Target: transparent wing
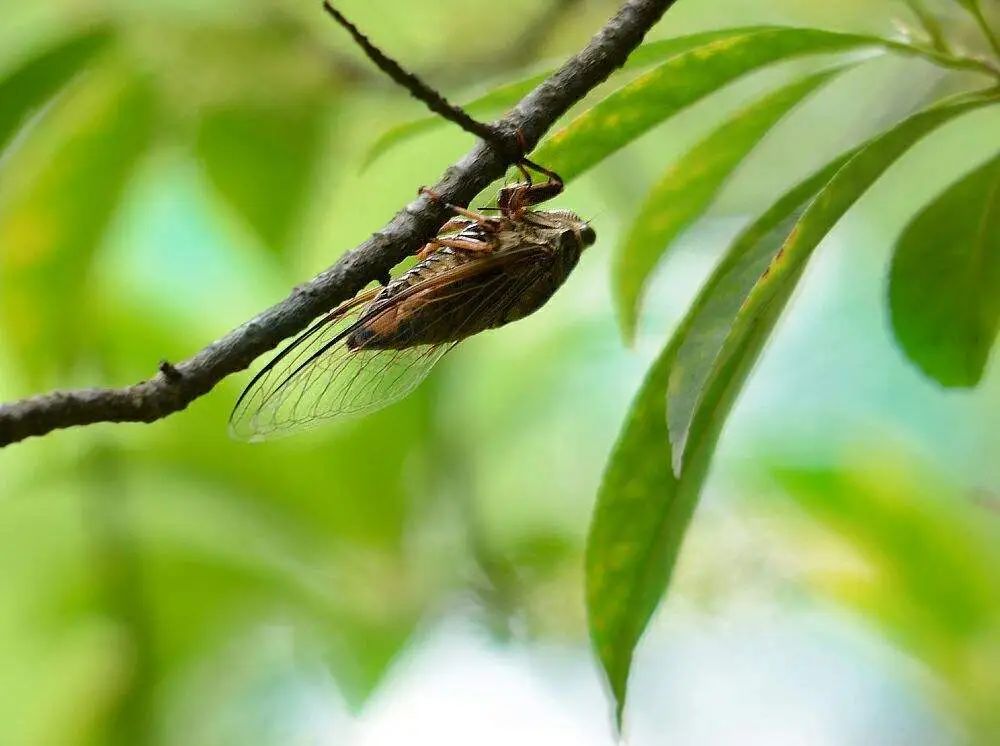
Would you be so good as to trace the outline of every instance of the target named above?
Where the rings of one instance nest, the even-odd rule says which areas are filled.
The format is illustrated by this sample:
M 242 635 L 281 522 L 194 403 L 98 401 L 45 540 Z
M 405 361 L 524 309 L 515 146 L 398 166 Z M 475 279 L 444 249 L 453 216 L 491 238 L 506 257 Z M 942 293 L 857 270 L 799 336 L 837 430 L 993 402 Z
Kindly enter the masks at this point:
M 466 320 L 458 324 L 455 336 L 460 339 L 463 325 L 471 327 L 496 320 L 524 290 L 537 280 L 539 269 L 533 269 L 530 252 L 511 252 L 509 257 L 482 260 L 455 270 L 452 277 L 437 278 L 411 287 L 386 304 L 374 309 L 361 301 L 341 307 L 320 320 L 293 341 L 253 378 L 238 400 L 230 418 L 230 430 L 235 437 L 253 441 L 279 437 L 306 430 L 326 421 L 362 416 L 407 396 L 427 375 L 435 364 L 456 342 L 406 345 L 404 340 L 394 349 L 349 348 L 345 341 L 358 326 L 377 322 L 379 315 L 392 312 L 397 304 L 427 297 L 424 314 L 432 314 L 437 310 Z M 476 282 L 477 264 L 493 273 L 486 281 Z M 495 273 L 498 263 L 504 264 L 512 271 Z
M 313 384 L 316 371 L 306 362 L 312 360 L 321 363 L 324 351 L 332 349 L 335 344 L 358 320 L 366 308 L 366 303 L 374 297 L 374 292 L 370 292 L 339 307 L 321 318 L 291 342 L 254 376 L 239 397 L 230 416 L 230 430 L 232 435 L 240 439 L 259 440 L 269 437 L 279 437 L 285 429 L 291 433 L 300 429 L 299 420 L 307 426 L 304 404 L 291 398 L 296 388 L 302 388 L 302 397 Z M 290 385 L 293 378 L 297 380 L 297 385 Z

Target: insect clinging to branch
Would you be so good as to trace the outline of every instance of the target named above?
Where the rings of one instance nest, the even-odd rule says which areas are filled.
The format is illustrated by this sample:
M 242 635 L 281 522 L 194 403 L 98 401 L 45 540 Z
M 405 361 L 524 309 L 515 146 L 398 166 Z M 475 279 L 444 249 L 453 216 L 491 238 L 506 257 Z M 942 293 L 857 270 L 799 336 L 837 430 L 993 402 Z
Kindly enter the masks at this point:
M 253 378 L 238 399 L 230 419 L 232 432 L 238 437 L 255 440 L 290 433 L 326 420 L 362 415 L 402 398 L 420 383 L 440 357 L 466 337 L 519 320 L 541 308 L 569 276 L 584 249 L 594 243 L 596 236 L 589 223 L 571 211 L 532 209 L 562 192 L 563 182 L 557 174 L 521 156 L 516 165 L 523 179 L 500 189 L 494 215 L 447 204 L 453 216 L 418 254 L 418 264 L 384 286 L 365 291 L 325 315 L 286 347 Z M 326 2 L 325 8 L 368 48 L 372 44 Z M 423 98 L 426 86 L 409 73 L 405 73 L 408 89 Z M 376 63 L 384 69 L 385 55 L 377 51 Z M 430 189 L 422 192 L 432 200 L 441 201 Z M 534 182 L 530 172 L 539 173 L 545 180 Z M 395 64 L 394 79 L 402 70 Z M 445 100 L 434 92 L 436 103 Z

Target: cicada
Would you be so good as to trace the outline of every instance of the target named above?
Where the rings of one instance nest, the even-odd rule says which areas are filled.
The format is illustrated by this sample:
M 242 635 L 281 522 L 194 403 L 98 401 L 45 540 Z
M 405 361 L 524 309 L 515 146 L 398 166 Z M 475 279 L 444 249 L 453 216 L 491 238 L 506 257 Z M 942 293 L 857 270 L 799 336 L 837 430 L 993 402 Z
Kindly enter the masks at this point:
M 555 173 L 525 160 L 519 167 L 524 180 L 501 188 L 493 215 L 448 205 L 455 215 L 418 254 L 418 264 L 387 284 L 361 293 L 329 312 L 284 348 L 251 380 L 237 401 L 229 421 L 235 437 L 254 440 L 276 437 L 312 427 L 320 422 L 361 416 L 399 400 L 414 389 L 444 354 L 469 336 L 521 319 L 541 308 L 565 281 L 585 249 L 596 241 L 592 227 L 577 214 L 564 210 L 536 210 L 530 208 L 562 192 L 563 182 Z M 533 182 L 527 166 L 547 176 L 545 181 Z

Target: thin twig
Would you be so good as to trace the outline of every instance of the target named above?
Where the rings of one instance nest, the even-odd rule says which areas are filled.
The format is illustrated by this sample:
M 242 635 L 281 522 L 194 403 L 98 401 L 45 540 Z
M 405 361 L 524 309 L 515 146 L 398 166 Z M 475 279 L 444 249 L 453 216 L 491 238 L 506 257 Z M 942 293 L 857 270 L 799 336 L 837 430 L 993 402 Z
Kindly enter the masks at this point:
M 442 205 L 422 195 L 399 212 L 384 228 L 340 259 L 335 265 L 295 290 L 288 297 L 174 367 L 180 377 L 172 382 L 162 373 L 126 388 L 59 391 L 0 406 L 0 446 L 63 428 L 102 422 L 152 422 L 181 410 L 226 377 L 247 367 L 256 357 L 268 351 L 390 269 L 431 239 L 448 216 Z M 509 132 L 520 132 L 528 151 L 565 112 L 624 63 L 627 57 L 675 0 L 628 0 L 580 52 L 531 92 L 496 125 Z M 464 205 L 503 174 L 513 161 L 482 141 L 457 163 L 450 167 L 433 189 L 445 202 Z
M 416 98 L 422 102 L 433 112 L 454 123 L 466 131 L 491 144 L 503 154 L 517 153 L 517 143 L 513 141 L 501 130 L 489 124 L 480 122 L 472 117 L 460 107 L 451 103 L 442 95 L 380 50 L 371 40 L 327 0 L 324 0 L 323 7 L 353 38 L 375 65 Z

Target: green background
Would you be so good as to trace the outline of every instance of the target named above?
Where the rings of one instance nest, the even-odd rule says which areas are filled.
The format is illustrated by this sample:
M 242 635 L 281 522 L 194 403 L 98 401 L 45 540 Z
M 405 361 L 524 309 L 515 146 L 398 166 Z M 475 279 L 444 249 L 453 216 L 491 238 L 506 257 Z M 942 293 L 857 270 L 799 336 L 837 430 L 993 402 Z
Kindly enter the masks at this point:
M 810 68 L 799 60 L 755 73 L 656 128 L 572 184 L 557 203 L 592 219 L 599 238 L 565 287 L 537 316 L 465 342 L 405 401 L 370 417 L 288 440 L 251 446 L 228 439 L 225 419 L 247 375 L 233 376 L 185 411 L 153 425 L 102 425 L 27 441 L 0 451 L 0 744 L 156 744 L 613 743 L 608 704 L 587 643 L 582 576 L 584 538 L 604 464 L 641 377 L 731 237 L 793 182 L 951 83 L 925 62 L 888 57 L 843 75 L 782 123 L 746 161 L 704 218 L 684 234 L 651 286 L 633 347 L 621 342 L 609 282 L 610 255 L 646 193 L 666 168 L 727 114 Z M 957 120 L 924 140 L 886 175 L 826 240 L 730 419 L 679 563 L 673 588 L 638 653 L 631 689 L 631 743 L 989 743 L 1000 698 L 1000 378 L 994 363 L 974 391 L 944 391 L 909 364 L 892 340 L 886 286 L 892 245 L 922 204 L 995 153 L 1000 115 L 987 109 Z M 367 151 L 383 131 L 424 112 L 375 73 L 313 2 L 0 2 L 0 77 L 84 29 L 110 29 L 110 39 L 0 152 L 0 400 L 60 387 L 125 384 L 151 375 L 159 359 L 182 360 L 327 266 L 375 230 L 472 144 L 449 126 L 400 144 L 362 171 Z M 506 50 L 539 12 L 538 2 L 343 0 L 339 6 L 383 47 L 459 101 L 579 48 L 618 4 L 594 0 L 575 4 L 522 60 Z M 903 3 L 683 0 L 654 31 L 653 38 L 760 22 L 896 35 Z M 977 30 L 953 3 L 934 4 L 957 43 L 977 50 Z

